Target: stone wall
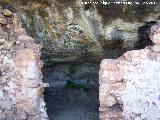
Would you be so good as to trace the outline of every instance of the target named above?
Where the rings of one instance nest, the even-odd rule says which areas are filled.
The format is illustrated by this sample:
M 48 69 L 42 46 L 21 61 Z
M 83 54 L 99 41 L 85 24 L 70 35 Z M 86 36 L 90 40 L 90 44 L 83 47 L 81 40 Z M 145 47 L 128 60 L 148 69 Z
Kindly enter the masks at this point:
M 40 59 L 40 52 L 41 46 L 35 43 L 33 38 L 27 35 L 26 30 L 23 28 L 19 18 L 16 14 L 17 13 L 13 13 L 7 9 L 3 9 L 0 5 L 0 63 L 1 61 L 0 68 L 0 120 L 20 120 L 24 119 L 31 120 L 47 120 L 47 116 L 45 108 L 45 104 L 43 98 L 43 85 L 41 80 L 42 78 L 41 67 L 43 66 L 43 62 Z
M 159 120 L 160 118 L 160 62 L 160 25 L 155 25 L 157 26 L 152 27 L 152 32 L 150 37 L 154 45 L 141 50 L 135 50 L 126 52 L 125 54 L 117 59 L 106 59 L 102 61 L 100 68 L 99 75 L 100 91 L 99 95 L 100 103 L 100 120 Z

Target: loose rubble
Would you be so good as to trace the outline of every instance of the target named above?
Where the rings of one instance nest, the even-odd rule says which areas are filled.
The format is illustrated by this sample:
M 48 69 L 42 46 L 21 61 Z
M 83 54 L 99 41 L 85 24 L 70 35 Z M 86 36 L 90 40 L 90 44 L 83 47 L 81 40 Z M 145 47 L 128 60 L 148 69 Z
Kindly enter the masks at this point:
M 152 28 L 150 37 L 154 45 L 141 50 L 135 50 L 126 52 L 124 55 L 117 59 L 106 59 L 102 61 L 100 68 L 99 75 L 100 91 L 99 95 L 100 103 L 100 120 L 159 120 L 160 118 L 160 62 L 160 25 L 156 25 Z
M 8 17 L 12 16 L 12 12 L 10 10 L 6 9 L 5 10 L 4 8 L 3 13 L 6 17 Z
M 43 87 L 42 80 L 41 82 L 42 76 L 41 69 L 43 65 L 43 63 L 40 59 L 40 51 L 41 47 L 40 45 L 35 43 L 33 37 L 32 39 L 29 35 L 28 37 L 26 31 L 22 26 L 20 20 L 17 15 L 16 13 L 12 13 L 9 9 L 3 9 L 0 5 L 0 63 L 1 61 L 0 68 L 0 120 L 36 120 L 47 120 L 48 118 L 43 97 Z

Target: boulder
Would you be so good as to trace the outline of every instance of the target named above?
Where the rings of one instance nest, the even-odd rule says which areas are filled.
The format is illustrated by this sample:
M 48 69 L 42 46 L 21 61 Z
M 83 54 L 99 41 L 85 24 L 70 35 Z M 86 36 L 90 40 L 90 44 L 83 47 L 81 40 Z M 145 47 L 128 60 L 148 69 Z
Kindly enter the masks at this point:
M 3 14 L 7 17 L 11 17 L 13 14 L 10 10 L 6 9 L 4 9 Z
M 159 47 L 160 47 L 159 40 L 160 32 L 159 34 L 160 25 L 156 25 L 152 28 L 151 35 L 151 39 L 155 45 L 152 46 L 144 48 L 146 49 L 129 51 L 117 59 L 104 59 L 101 63 L 99 74 L 99 80 L 100 86 L 99 90 L 100 106 L 100 120 L 110 120 L 114 119 L 119 120 L 144 120 L 142 119 L 151 120 L 156 120 L 160 118 L 160 82 L 159 84 L 160 78 L 160 59 L 159 61 L 160 56 Z
M 7 20 L 4 18 L 0 18 L 0 24 L 5 25 L 7 24 Z

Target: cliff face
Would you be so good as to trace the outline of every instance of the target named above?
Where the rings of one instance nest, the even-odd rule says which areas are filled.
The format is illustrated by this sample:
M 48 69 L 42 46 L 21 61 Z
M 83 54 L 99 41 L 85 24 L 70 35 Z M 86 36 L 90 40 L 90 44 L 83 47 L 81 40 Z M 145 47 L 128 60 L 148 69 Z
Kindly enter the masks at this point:
M 13 11 L 17 11 L 21 17 L 23 22 L 23 25 L 27 28 L 27 32 L 39 42 L 44 45 L 42 51 L 44 63 L 51 62 L 67 62 L 80 61 L 99 62 L 104 56 L 109 57 L 113 57 L 107 51 L 111 51 L 113 56 L 117 57 L 121 55 L 121 53 L 129 49 L 133 49 L 141 38 L 141 33 L 145 33 L 147 37 L 150 26 L 158 19 L 160 8 L 156 5 L 133 5 L 135 6 L 127 5 L 104 5 L 100 3 L 96 5 L 92 3 L 84 5 L 81 0 L 34 0 L 30 1 L 18 0 L 3 0 L 3 2 L 1 1 L 4 7 L 11 9 Z M 148 30 L 139 29 L 146 24 L 148 25 Z M 149 43 L 142 39 L 145 45 Z
M 114 60 L 108 59 L 102 61 L 100 70 L 99 74 L 100 90 L 99 98 L 100 102 L 100 120 L 110 120 L 114 119 L 123 120 L 140 120 L 144 119 L 149 120 L 155 120 L 160 118 L 160 82 L 159 84 L 160 78 L 160 69 L 159 71 L 160 65 L 159 61 L 160 55 L 160 25 L 156 25 L 152 29 L 151 39 L 155 45 L 141 50 L 137 50 L 129 51 L 119 58 Z
M 33 38 L 27 35 L 26 31 L 22 26 L 19 18 L 17 14 L 13 13 L 7 9 L 3 9 L 0 5 L 0 63 L 1 61 L 0 68 L 0 119 L 15 120 L 13 119 L 20 120 L 24 119 L 33 120 L 45 120 L 47 119 L 47 115 L 45 109 L 45 104 L 43 98 L 43 85 L 41 79 L 42 79 L 41 68 L 43 64 L 41 60 L 40 59 L 40 52 L 41 46 L 35 43 Z

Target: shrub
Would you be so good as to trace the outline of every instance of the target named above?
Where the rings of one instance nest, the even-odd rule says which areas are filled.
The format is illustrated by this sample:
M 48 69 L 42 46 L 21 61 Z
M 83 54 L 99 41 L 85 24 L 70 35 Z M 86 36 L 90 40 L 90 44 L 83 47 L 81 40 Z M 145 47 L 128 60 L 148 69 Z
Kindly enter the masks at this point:
M 68 81 L 65 87 L 68 89 L 77 90 L 84 90 L 82 91 L 86 92 L 90 90 L 85 86 L 80 84 L 77 84 L 71 81 Z
M 69 70 L 69 74 L 75 74 L 76 72 L 76 66 L 74 65 L 69 65 L 68 70 Z

